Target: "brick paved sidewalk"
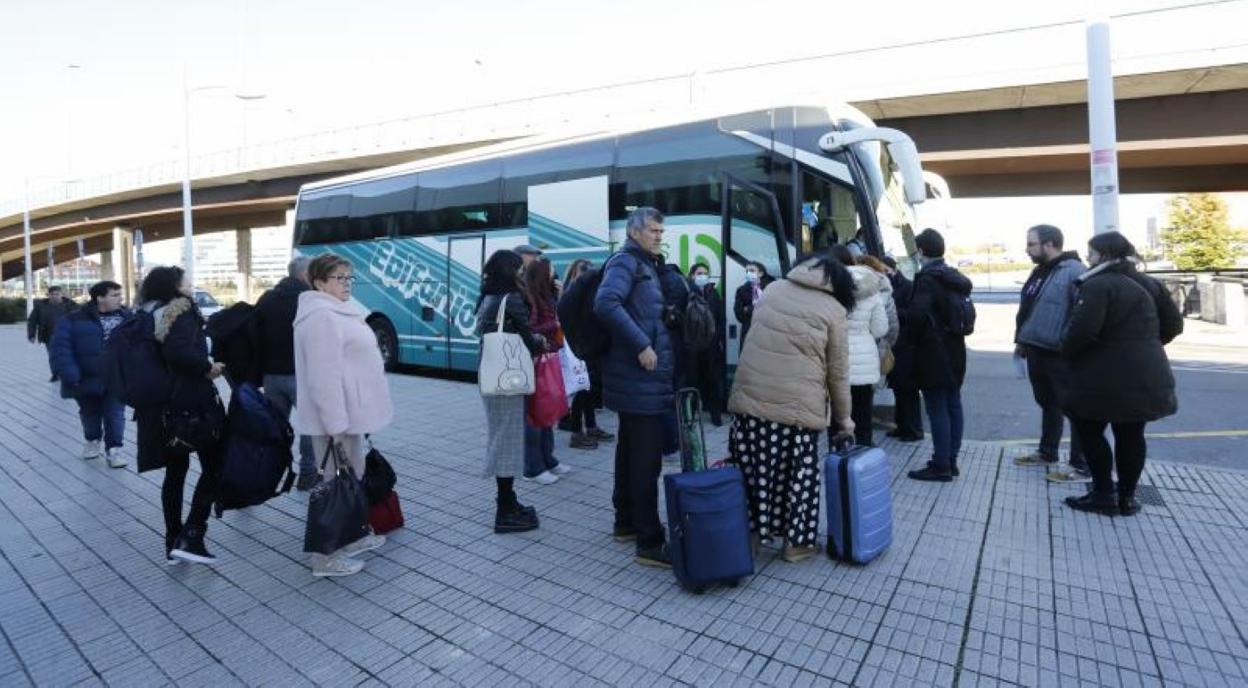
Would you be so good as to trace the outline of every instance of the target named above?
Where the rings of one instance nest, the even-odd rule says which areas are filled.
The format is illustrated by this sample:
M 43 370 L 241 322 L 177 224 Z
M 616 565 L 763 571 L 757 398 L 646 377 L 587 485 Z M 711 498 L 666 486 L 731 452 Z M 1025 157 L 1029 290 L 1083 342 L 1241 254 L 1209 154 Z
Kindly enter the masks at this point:
M 960 461 L 963 477 L 949 485 L 919 484 L 903 476 L 926 457 L 922 447 L 888 444 L 894 472 L 895 544 L 882 558 L 863 568 L 834 563 L 822 557 L 792 566 L 767 554 L 744 585 L 696 596 L 680 591 L 669 572 L 635 566 L 630 547 L 610 541 L 610 449 L 574 453 L 561 434 L 557 456 L 576 470 L 550 488 L 520 483 L 521 499 L 539 508 L 543 529 L 522 536 L 492 534 L 493 483 L 480 478 L 482 411 L 474 385 L 392 375 L 398 422 L 376 440 L 396 468 L 408 527 L 368 559 L 364 573 L 344 579 L 313 579 L 300 554 L 306 498 L 295 494 L 209 523 L 209 546 L 223 559 L 217 567 L 163 566 L 158 473 L 140 475 L 78 458 L 81 441 L 75 407 L 49 384 L 41 349 L 25 344 L 17 328 L 3 327 L 0 414 L 0 686 L 97 684 L 136 685 L 717 685 L 1245 685 L 1248 681 L 1248 474 L 1151 463 L 1143 482 L 1160 501 L 1129 520 L 1074 513 L 1060 504 L 1075 488 L 1049 485 L 1037 469 L 1017 469 L 1001 446 L 971 444 Z M 711 432 L 711 447 L 724 447 L 726 431 Z

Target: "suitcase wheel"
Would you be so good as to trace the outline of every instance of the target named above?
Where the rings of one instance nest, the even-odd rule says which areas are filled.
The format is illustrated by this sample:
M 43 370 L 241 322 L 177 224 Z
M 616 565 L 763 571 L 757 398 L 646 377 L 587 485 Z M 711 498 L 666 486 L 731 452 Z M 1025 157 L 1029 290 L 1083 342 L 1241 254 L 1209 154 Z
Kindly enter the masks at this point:
M 727 582 L 727 585 L 731 588 L 738 588 L 740 584 L 740 579 L 734 579 Z
M 708 587 L 704 586 L 696 586 L 689 589 L 691 593 L 697 595 L 701 595 L 705 593 Z

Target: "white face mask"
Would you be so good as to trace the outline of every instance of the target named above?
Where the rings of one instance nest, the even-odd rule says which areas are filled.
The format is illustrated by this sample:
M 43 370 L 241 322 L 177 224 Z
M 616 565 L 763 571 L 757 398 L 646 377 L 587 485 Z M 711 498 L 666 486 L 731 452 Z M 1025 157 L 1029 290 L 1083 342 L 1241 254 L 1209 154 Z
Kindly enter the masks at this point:
M 746 278 L 748 282 L 754 283 L 758 282 L 760 278 L 758 273 L 754 271 L 747 271 Z
M 703 274 L 696 274 L 693 279 L 694 284 L 700 288 L 705 287 L 709 282 L 709 275 Z

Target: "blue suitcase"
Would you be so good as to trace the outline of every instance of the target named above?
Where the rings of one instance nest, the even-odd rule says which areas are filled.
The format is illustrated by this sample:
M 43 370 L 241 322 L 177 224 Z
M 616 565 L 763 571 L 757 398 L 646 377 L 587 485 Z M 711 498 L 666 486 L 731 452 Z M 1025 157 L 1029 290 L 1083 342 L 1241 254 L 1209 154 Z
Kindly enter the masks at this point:
M 870 447 L 852 447 L 833 451 L 826 459 L 824 469 L 826 489 L 828 529 L 827 551 L 829 557 L 860 564 L 868 563 L 886 550 L 892 542 L 891 475 L 887 456 L 882 449 Z
M 725 583 L 734 586 L 744 577 L 755 573 L 749 533 L 748 510 L 743 475 L 736 466 L 717 469 L 665 475 L 664 480 L 672 567 L 678 581 L 687 589 L 699 594 L 714 583 Z

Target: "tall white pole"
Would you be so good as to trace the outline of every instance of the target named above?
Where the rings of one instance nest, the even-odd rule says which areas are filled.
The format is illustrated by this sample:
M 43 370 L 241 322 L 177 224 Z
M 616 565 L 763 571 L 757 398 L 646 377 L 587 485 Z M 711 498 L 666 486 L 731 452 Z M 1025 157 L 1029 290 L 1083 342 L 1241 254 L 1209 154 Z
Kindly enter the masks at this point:
M 1116 155 L 1116 133 L 1109 18 L 1101 16 L 1089 18 L 1087 25 L 1088 97 L 1088 109 L 1090 140 L 1091 183 L 1093 206 L 1093 228 L 1095 235 L 1119 230 L 1119 198 L 1118 169 Z
M 183 69 L 184 105 L 184 135 L 183 139 L 184 159 L 184 173 L 182 183 L 183 227 L 184 240 L 183 251 L 183 267 L 188 281 L 192 286 L 195 285 L 191 188 L 190 118 L 190 101 L 191 93 L 186 80 L 186 66 L 184 62 Z
M 34 304 L 32 277 L 31 234 L 29 188 L 29 183 L 27 179 L 24 184 L 23 236 L 24 240 L 24 287 L 27 305 L 27 317 L 32 313 Z

